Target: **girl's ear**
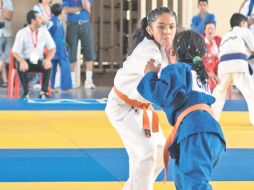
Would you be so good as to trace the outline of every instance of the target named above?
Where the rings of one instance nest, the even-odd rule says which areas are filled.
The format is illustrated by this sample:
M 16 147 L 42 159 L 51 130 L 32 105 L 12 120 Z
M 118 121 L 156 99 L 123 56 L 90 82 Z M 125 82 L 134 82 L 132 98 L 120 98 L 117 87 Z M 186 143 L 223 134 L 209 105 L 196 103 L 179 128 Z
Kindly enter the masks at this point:
M 147 26 L 146 29 L 147 33 L 152 37 L 153 37 L 153 33 L 152 28 L 151 26 Z

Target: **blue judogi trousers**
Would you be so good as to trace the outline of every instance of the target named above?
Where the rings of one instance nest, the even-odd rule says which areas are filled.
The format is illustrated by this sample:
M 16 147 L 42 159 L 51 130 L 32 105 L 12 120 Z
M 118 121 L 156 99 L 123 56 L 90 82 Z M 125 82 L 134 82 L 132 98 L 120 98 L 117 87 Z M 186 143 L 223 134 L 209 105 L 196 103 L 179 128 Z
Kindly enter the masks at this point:
M 221 139 L 217 134 L 213 133 L 208 133 L 204 132 L 202 133 L 197 133 L 189 136 L 180 141 L 178 145 L 179 150 L 178 152 L 179 154 L 176 159 L 176 163 L 174 169 L 174 179 L 175 185 L 177 190 L 213 190 L 209 182 L 211 179 L 212 170 L 216 165 L 223 151 L 225 151 L 225 145 Z

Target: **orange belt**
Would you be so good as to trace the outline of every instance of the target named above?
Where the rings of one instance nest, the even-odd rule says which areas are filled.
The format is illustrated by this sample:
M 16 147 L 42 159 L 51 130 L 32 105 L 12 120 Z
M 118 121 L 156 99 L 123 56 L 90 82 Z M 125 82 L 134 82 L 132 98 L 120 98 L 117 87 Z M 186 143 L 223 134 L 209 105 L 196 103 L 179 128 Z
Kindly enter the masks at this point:
M 167 179 L 168 171 L 167 172 L 168 163 L 170 158 L 170 154 L 168 150 L 169 146 L 170 147 L 174 140 L 178 130 L 179 126 L 181 122 L 184 118 L 187 115 L 191 112 L 199 110 L 203 110 L 208 112 L 209 113 L 213 116 L 213 114 L 211 108 L 206 104 L 196 104 L 186 109 L 178 116 L 175 124 L 173 128 L 173 130 L 169 137 L 167 139 L 166 143 L 164 147 L 164 151 L 163 155 L 164 159 L 164 170 L 165 174 L 164 177 L 164 181 L 168 180 Z
M 114 86 L 114 91 L 118 97 L 128 104 L 134 107 L 137 107 L 143 110 L 143 126 L 145 134 L 147 137 L 151 137 L 151 133 L 150 126 L 149 118 L 147 113 L 147 109 L 151 110 L 152 112 L 152 131 L 154 132 L 158 132 L 159 130 L 159 119 L 157 114 L 153 108 L 150 103 L 143 103 L 136 100 L 130 99 L 127 96 L 121 92 L 115 87 Z

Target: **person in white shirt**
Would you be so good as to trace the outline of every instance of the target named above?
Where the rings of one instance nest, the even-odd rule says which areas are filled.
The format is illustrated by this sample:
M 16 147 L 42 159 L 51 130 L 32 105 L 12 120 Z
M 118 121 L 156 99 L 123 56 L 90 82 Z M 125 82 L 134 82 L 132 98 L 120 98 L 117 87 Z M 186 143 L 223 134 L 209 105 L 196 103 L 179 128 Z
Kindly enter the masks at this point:
M 220 46 L 220 51 L 219 55 L 220 59 L 220 63 L 218 67 L 218 75 L 220 82 L 215 88 L 212 95 L 216 98 L 216 102 L 212 106 L 216 119 L 219 119 L 221 112 L 223 108 L 228 87 L 231 85 L 235 85 L 240 91 L 244 97 L 247 103 L 249 112 L 249 118 L 252 125 L 254 126 L 254 83 L 251 77 L 252 71 L 248 64 L 248 57 L 254 54 L 254 37 L 251 32 L 248 28 L 247 19 L 244 15 L 237 13 L 232 15 L 230 22 L 232 30 L 225 35 L 222 40 Z
M 119 69 L 114 80 L 114 86 L 108 97 L 107 105 L 105 110 L 109 120 L 120 136 L 127 151 L 129 158 L 129 179 L 125 184 L 123 190 L 153 190 L 153 185 L 158 175 L 161 171 L 163 167 L 163 148 L 165 144 L 165 138 L 161 129 L 158 124 L 158 119 L 154 110 L 149 106 L 148 102 L 141 97 L 137 90 L 137 86 L 144 75 L 144 70 L 147 63 L 151 58 L 165 66 L 169 63 L 168 57 L 166 52 L 170 50 L 172 42 L 176 32 L 176 28 L 177 20 L 176 15 L 173 10 L 165 7 L 158 7 L 150 12 L 148 16 L 142 19 L 140 29 L 137 30 L 133 38 L 133 44 L 128 57 L 123 64 L 123 68 Z
M 3 87 L 7 87 L 7 79 L 6 64 L 9 63 L 9 58 L 11 47 L 13 42 L 12 37 L 11 22 L 13 15 L 13 5 L 11 0 L 0 0 L 0 73 L 2 70 L 2 78 L 3 82 L 2 85 Z
M 254 4 L 254 0 L 245 0 L 242 4 L 240 8 L 240 13 L 247 17 L 248 19 L 248 24 L 251 31 L 254 36 L 254 8 L 253 10 Z
M 47 94 L 52 65 L 50 60 L 54 57 L 55 51 L 55 44 L 52 38 L 47 29 L 41 27 L 42 21 L 40 16 L 38 12 L 32 10 L 27 13 L 27 20 L 28 26 L 18 31 L 15 40 L 14 44 L 12 48 L 12 52 L 15 58 L 18 62 L 17 64 L 17 68 L 19 75 L 24 91 L 23 98 L 29 98 L 28 80 L 27 76 L 28 72 L 43 72 L 42 86 L 40 94 L 40 98 L 47 98 Z M 45 47 L 47 50 L 47 55 L 44 59 L 44 55 Z

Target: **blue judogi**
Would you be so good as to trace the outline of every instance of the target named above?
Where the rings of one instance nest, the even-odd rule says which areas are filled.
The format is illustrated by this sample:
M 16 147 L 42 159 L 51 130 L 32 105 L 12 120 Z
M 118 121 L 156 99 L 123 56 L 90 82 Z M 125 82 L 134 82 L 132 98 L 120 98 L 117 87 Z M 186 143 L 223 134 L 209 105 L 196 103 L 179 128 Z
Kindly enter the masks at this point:
M 193 17 L 191 23 L 191 29 L 197 32 L 202 35 L 203 33 L 204 35 L 204 28 L 207 23 L 212 23 L 216 24 L 216 22 L 215 15 L 210 13 L 207 13 L 205 17 L 203 19 L 199 14 L 194 16 Z
M 177 190 L 209 190 L 212 188 L 209 184 L 212 169 L 216 164 L 225 148 L 225 142 L 223 134 L 219 124 L 208 112 L 201 110 L 191 112 L 184 118 L 179 127 L 179 130 L 175 139 L 169 150 L 171 155 L 176 161 L 174 172 L 174 179 Z M 193 78 L 195 71 L 192 71 L 191 65 L 181 62 L 175 64 L 169 65 L 162 70 L 160 79 L 155 72 L 150 72 L 145 75 L 138 86 L 138 92 L 146 99 L 151 102 L 160 106 L 166 114 L 168 120 L 171 125 L 174 125 L 179 114 L 190 106 L 197 104 L 206 104 L 211 105 L 216 100 L 212 96 L 205 92 L 197 83 L 196 77 Z
M 56 16 L 52 16 L 49 28 L 49 31 L 56 45 L 56 52 L 55 56 L 52 60 L 52 69 L 51 84 L 51 88 L 54 88 L 55 83 L 55 79 L 57 68 L 57 64 L 61 65 L 60 66 L 61 72 L 61 89 L 64 90 L 68 90 L 72 88 L 71 73 L 69 56 L 65 45 L 65 35 L 64 28 L 62 23 Z

